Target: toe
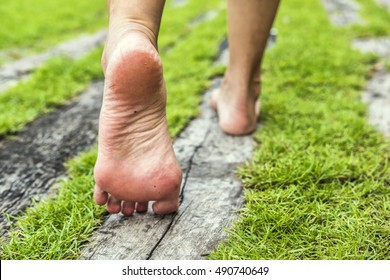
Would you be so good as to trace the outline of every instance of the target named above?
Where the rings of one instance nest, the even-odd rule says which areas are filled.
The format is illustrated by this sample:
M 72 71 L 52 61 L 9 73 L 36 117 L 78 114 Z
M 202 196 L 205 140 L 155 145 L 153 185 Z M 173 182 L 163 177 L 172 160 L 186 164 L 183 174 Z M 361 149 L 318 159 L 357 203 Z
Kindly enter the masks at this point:
M 109 213 L 119 213 L 121 210 L 121 200 L 114 198 L 116 197 L 110 196 L 108 199 L 107 205 L 107 209 Z
M 94 199 L 97 205 L 102 205 L 106 204 L 108 200 L 108 196 L 107 192 L 103 191 L 98 185 L 95 185 L 94 192 Z
M 140 202 L 139 203 L 138 202 L 136 206 L 136 210 L 138 213 L 142 213 L 147 212 L 148 208 L 148 202 Z
M 134 213 L 135 203 L 136 202 L 123 202 L 122 205 L 122 209 L 121 211 L 124 216 L 130 216 Z
M 155 202 L 152 206 L 153 212 L 158 215 L 163 215 L 173 213 L 177 211 L 179 207 L 178 201 L 176 198 L 175 200 L 159 201 Z

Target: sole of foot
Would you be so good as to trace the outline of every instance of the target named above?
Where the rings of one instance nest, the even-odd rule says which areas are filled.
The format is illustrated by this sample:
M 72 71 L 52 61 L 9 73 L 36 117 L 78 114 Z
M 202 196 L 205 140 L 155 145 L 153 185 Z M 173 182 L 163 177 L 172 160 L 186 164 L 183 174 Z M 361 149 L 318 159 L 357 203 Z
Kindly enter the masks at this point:
M 155 214 L 168 214 L 178 210 L 178 202 L 182 173 L 173 150 L 171 139 L 169 134 L 165 110 L 166 102 L 166 89 L 164 81 L 161 61 L 156 49 L 148 37 L 139 32 L 131 31 L 121 33 L 120 38 L 110 43 L 110 36 L 104 53 L 103 64 L 105 75 L 105 82 L 103 100 L 99 121 L 98 156 L 94 171 L 95 184 L 94 198 L 97 204 L 102 205 L 107 204 L 107 210 L 111 213 L 122 213 L 127 216 L 132 215 L 134 211 L 141 212 L 147 211 L 149 202 L 154 201 L 152 208 Z

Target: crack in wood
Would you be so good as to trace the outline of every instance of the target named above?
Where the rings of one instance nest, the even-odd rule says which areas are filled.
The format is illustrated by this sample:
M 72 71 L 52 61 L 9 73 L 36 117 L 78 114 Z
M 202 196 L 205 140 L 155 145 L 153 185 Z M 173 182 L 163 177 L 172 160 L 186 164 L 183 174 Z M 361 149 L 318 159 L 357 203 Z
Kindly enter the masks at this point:
M 184 180 L 180 194 L 180 198 L 179 202 L 181 205 L 184 200 L 184 194 L 185 188 L 187 184 L 188 178 L 192 168 L 193 162 L 193 160 L 199 149 L 202 148 L 205 141 L 210 132 L 210 129 L 208 129 L 205 134 L 204 138 L 201 144 L 197 145 L 194 149 L 194 151 L 190 158 L 188 162 L 188 166 L 187 170 L 185 174 Z
M 151 250 L 146 259 L 146 260 L 150 260 L 152 258 L 153 254 L 160 244 L 164 239 L 165 237 L 171 229 L 175 222 L 177 222 L 184 213 L 185 213 L 189 206 L 188 206 L 182 210 L 179 214 L 177 213 L 174 214 L 172 218 L 172 220 L 168 226 L 166 230 L 158 241 L 155 245 Z M 178 219 L 177 220 L 174 218 L 178 217 Z

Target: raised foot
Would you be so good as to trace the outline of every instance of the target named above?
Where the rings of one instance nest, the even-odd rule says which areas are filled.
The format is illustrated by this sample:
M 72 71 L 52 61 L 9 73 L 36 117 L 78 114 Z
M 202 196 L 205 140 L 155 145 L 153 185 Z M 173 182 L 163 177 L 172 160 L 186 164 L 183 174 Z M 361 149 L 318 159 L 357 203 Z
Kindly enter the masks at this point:
M 178 210 L 178 199 L 182 177 L 182 173 L 175 156 L 169 134 L 165 112 L 166 98 L 166 91 L 160 58 L 155 48 L 148 38 L 139 33 L 130 33 L 116 42 L 115 47 L 106 47 L 111 53 L 105 52 L 105 83 L 103 101 L 99 123 L 98 156 L 94 171 L 95 185 L 94 199 L 98 205 L 107 204 L 107 210 L 111 213 L 121 212 L 125 215 L 132 215 L 134 211 L 141 212 L 147 211 L 149 201 L 154 201 L 153 210 L 156 214 L 168 214 Z

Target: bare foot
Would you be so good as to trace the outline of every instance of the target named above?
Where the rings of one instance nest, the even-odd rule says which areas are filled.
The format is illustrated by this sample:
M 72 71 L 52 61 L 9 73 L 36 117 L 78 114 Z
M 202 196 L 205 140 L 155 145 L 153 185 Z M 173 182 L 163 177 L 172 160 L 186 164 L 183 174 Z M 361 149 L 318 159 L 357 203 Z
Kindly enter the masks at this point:
M 94 169 L 95 185 L 94 198 L 97 204 L 102 205 L 107 204 L 107 210 L 111 213 L 122 213 L 127 216 L 132 215 L 134 211 L 141 212 L 147 211 L 149 201 L 154 201 L 153 210 L 156 214 L 168 214 L 178 210 L 178 199 L 182 177 L 182 173 L 174 153 L 168 130 L 165 110 L 166 102 L 166 89 L 163 77 L 161 61 L 155 47 L 145 34 L 131 28 L 124 27 L 116 31 L 118 35 L 109 35 L 102 62 L 105 74 L 105 82 L 103 102 L 100 115 L 99 126 L 98 158 Z
M 209 103 L 212 108 L 218 112 L 219 124 L 223 131 L 228 134 L 235 135 L 245 135 L 251 133 L 256 130 L 257 124 L 257 119 L 260 112 L 260 104 L 258 99 L 260 88 L 260 83 L 258 79 L 253 81 L 248 90 L 244 90 L 229 83 L 229 79 L 225 77 L 222 82 L 220 88 L 214 91 L 211 96 Z

